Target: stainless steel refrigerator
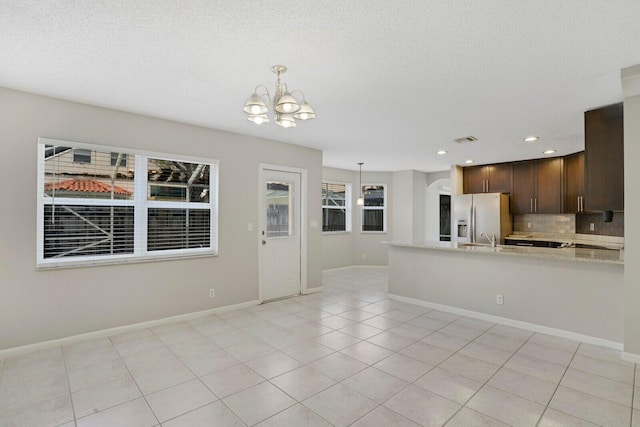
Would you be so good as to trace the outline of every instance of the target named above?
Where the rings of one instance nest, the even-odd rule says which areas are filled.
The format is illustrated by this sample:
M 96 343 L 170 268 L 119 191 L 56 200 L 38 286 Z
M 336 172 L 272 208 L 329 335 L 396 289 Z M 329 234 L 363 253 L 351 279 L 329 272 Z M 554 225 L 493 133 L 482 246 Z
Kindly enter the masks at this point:
M 464 243 L 484 243 L 489 244 L 491 237 L 495 235 L 496 243 L 504 244 L 505 237 L 512 233 L 512 222 L 509 207 L 509 196 L 501 193 L 482 193 L 478 194 L 469 194 L 452 196 L 452 229 L 453 241 Z M 489 237 L 482 237 L 481 233 Z

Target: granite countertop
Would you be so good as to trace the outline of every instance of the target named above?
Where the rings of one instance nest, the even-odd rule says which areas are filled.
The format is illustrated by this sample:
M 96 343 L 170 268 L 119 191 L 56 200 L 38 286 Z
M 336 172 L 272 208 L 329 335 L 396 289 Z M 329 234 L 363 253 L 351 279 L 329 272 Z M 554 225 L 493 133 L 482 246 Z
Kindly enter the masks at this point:
M 505 238 L 511 240 L 549 241 L 572 244 L 594 245 L 613 250 L 620 250 L 624 248 L 624 237 L 609 236 L 582 234 L 567 234 L 549 233 L 533 232 L 529 233 L 523 232 L 515 232 Z
M 501 256 L 517 256 L 534 258 L 588 262 L 611 264 L 624 264 L 624 250 L 593 249 L 575 248 L 570 247 L 564 248 L 526 247 L 507 245 L 499 245 L 494 248 L 487 244 L 464 244 L 453 242 L 424 241 L 426 242 L 386 242 L 391 246 L 459 252 L 483 254 Z

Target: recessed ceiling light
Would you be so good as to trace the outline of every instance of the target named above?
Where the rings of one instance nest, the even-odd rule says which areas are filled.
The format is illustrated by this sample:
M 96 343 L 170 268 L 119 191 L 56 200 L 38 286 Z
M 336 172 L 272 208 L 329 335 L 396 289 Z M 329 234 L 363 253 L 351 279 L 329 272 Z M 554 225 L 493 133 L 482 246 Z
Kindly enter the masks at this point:
M 440 150 L 436 152 L 436 154 L 441 155 L 447 154 L 447 151 L 445 150 Z
M 525 140 L 523 141 L 528 142 L 534 142 L 538 140 L 540 138 L 536 136 L 530 136 L 523 139 Z
M 556 152 L 556 150 L 551 149 L 543 151 L 543 154 L 552 154 Z
M 465 160 L 465 162 L 463 163 L 468 164 L 472 164 L 474 161 L 470 159 L 469 160 Z

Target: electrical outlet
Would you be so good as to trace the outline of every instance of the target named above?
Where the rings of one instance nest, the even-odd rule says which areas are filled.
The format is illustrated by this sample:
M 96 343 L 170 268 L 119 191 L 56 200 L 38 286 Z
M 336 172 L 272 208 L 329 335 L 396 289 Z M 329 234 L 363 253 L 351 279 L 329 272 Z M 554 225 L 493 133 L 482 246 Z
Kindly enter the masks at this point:
M 503 305 L 504 303 L 504 299 L 502 294 L 497 294 L 496 297 L 496 304 Z
M 362 259 L 365 260 L 367 259 L 367 256 L 364 252 L 362 255 Z
M 532 226 L 530 222 L 527 223 L 527 227 L 529 230 Z
M 590 231 L 594 231 L 595 229 L 595 225 L 594 223 L 590 223 L 590 227 L 589 225 Z
M 209 288 L 209 294 L 210 298 L 214 298 L 215 296 L 215 289 L 211 288 L 210 290 Z

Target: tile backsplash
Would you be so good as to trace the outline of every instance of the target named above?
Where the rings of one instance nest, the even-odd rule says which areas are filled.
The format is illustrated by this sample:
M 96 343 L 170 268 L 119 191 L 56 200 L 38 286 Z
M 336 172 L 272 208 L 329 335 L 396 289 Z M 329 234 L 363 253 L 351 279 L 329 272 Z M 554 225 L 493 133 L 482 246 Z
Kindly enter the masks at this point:
M 576 216 L 571 214 L 522 214 L 513 216 L 513 231 L 524 232 L 538 232 L 560 234 L 569 234 L 576 233 Z
M 611 222 L 604 222 L 602 213 L 588 214 L 582 214 L 576 215 L 576 233 L 583 234 L 608 235 L 613 236 L 624 237 L 624 212 L 614 212 L 613 217 Z M 594 231 L 590 231 L 590 224 L 594 224 Z
M 612 222 L 604 222 L 602 213 L 588 214 L 531 214 L 513 215 L 513 232 L 536 232 L 560 234 L 571 234 L 575 233 L 582 234 L 600 235 L 624 237 L 624 212 L 615 212 L 613 216 Z M 594 230 L 590 231 L 590 224 L 594 223 Z

